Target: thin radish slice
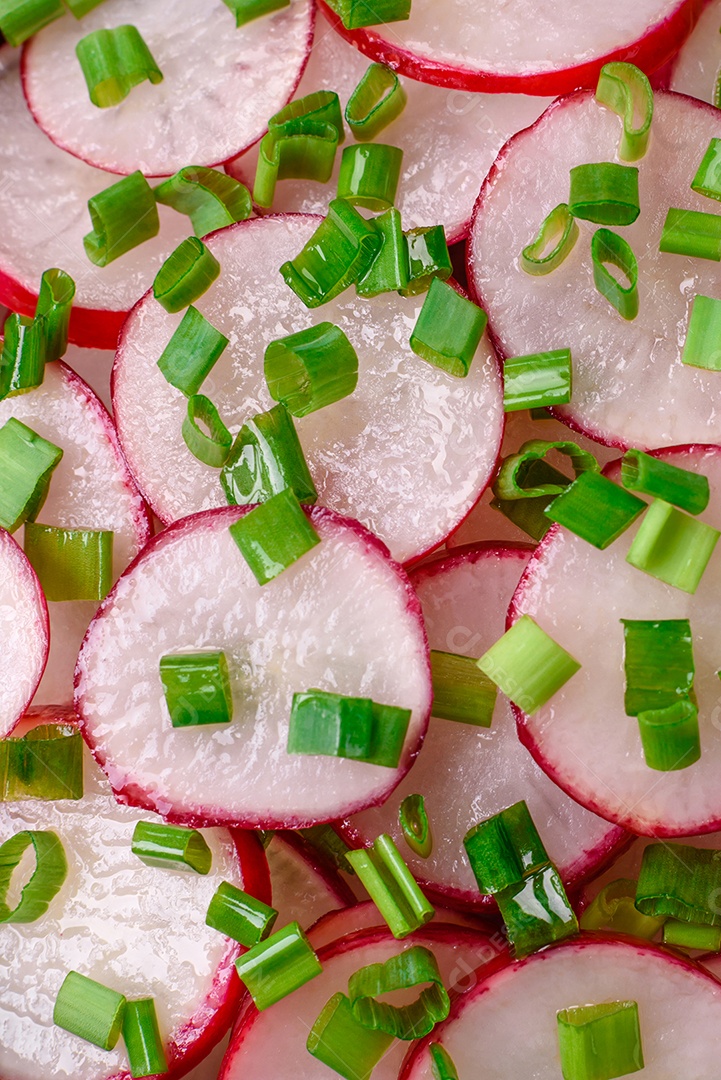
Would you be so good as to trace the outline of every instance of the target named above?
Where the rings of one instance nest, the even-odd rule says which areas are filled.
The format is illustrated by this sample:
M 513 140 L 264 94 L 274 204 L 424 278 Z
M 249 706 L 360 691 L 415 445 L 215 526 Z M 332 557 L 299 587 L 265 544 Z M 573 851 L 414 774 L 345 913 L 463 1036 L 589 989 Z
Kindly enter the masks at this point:
M 80 21 L 68 17 L 58 20 L 32 38 L 23 51 L 23 85 L 28 104 L 37 123 L 58 146 L 94 166 L 116 173 L 128 174 L 138 170 L 149 176 L 169 175 L 186 165 L 216 165 L 238 155 L 263 136 L 269 118 L 292 97 L 305 65 L 312 40 L 314 8 L 311 0 L 290 0 L 289 5 L 236 29 L 232 12 L 222 0 L 158 0 L 150 4 L 142 0 L 107 0 Z M 160 84 L 141 83 L 119 106 L 101 109 L 91 104 L 85 79 L 75 55 L 77 42 L 95 30 L 129 24 L 136 25 L 164 76 Z
M 294 828 L 329 820 L 384 798 L 408 769 L 424 733 L 430 708 L 430 679 L 426 640 L 418 602 L 402 569 L 388 558 L 386 550 L 362 527 L 319 507 L 308 512 L 322 542 L 268 585 L 259 586 L 227 530 L 248 508 L 228 508 L 186 518 L 156 537 L 116 585 L 88 630 L 76 668 L 76 704 L 85 732 L 119 799 L 153 808 L 175 822 Z M 286 749 L 292 694 L 314 686 L 413 710 L 397 770 L 339 758 L 287 754 Z M 234 718 L 229 726 L 171 728 L 158 672 L 159 658 L 170 652 L 210 648 L 225 650 L 231 672 Z M 389 648 L 378 649 L 380 628 Z
M 0 403 L 0 427 L 13 416 L 63 450 L 63 457 L 53 474 L 47 499 L 38 516 L 39 523 L 75 528 L 104 529 L 114 531 L 113 562 L 114 575 L 118 577 L 150 537 L 150 526 L 146 508 L 127 469 L 111 419 L 103 406 L 84 382 L 64 362 L 47 365 L 42 386 L 25 394 L 9 397 Z M 67 601 L 49 603 L 51 647 L 46 669 L 34 699 L 34 705 L 54 704 L 65 705 L 72 701 L 74 663 L 85 631 L 97 608 L 93 601 Z M 23 533 L 21 529 L 14 535 L 22 547 Z
M 600 7 L 589 0 L 575 0 L 571 8 L 546 0 L 530 3 L 526 0 L 490 0 L 481 7 L 472 0 L 448 0 L 441 15 L 433 0 L 413 0 L 410 19 L 348 32 L 324 2 L 320 5 L 338 31 L 366 55 L 385 63 L 409 77 L 446 87 L 480 92 L 556 95 L 595 85 L 601 66 L 610 60 L 629 60 L 649 72 L 661 66 L 678 48 L 696 22 L 704 0 L 643 0 L 633 5 L 613 0 Z
M 376 905 L 372 901 L 368 900 L 324 915 L 309 929 L 308 937 L 316 951 L 332 942 L 345 938 L 349 935 L 387 929 Z M 457 911 L 449 908 L 437 907 L 430 925 L 434 926 L 450 924 L 494 935 L 495 927 L 474 914 Z M 474 965 L 475 967 L 496 955 L 502 950 L 505 938 L 500 934 L 497 947 L 494 953 L 484 953 L 484 958 Z
M 318 225 L 317 216 L 272 216 L 235 225 L 211 236 L 207 244 L 222 266 L 221 275 L 196 305 L 231 342 L 202 386 L 233 433 L 252 415 L 273 405 L 263 374 L 263 351 L 272 340 L 327 320 L 340 326 L 359 355 L 359 383 L 354 394 L 298 420 L 297 429 L 321 503 L 366 525 L 387 544 L 395 558 L 406 562 L 440 543 L 476 501 L 492 472 L 500 443 L 503 419 L 500 379 L 493 351 L 484 337 L 467 379 L 456 379 L 411 353 L 409 338 L 424 299 L 380 296 L 366 301 L 351 291 L 311 312 L 284 283 L 278 271 L 284 261 L 295 257 Z M 166 381 L 156 363 L 182 316 L 167 314 L 149 293 L 132 312 L 123 331 L 113 373 L 113 403 L 120 436 L 130 467 L 157 515 L 166 523 L 198 510 L 226 504 L 216 471 L 192 457 L 182 438 L 182 422 L 188 408 L 185 396 Z
M 0 739 L 9 735 L 27 708 L 40 682 L 47 662 L 49 647 L 49 625 L 47 605 L 41 588 L 31 565 L 11 535 L 0 528 L 0 674 Z
M 400 118 L 382 132 L 377 140 L 400 147 L 405 154 L 396 203 L 406 228 L 444 224 L 449 244 L 466 237 L 479 186 L 507 137 L 536 120 L 549 101 L 520 95 L 479 95 L 459 90 L 452 92 L 411 80 L 401 80 L 409 100 Z M 338 92 L 343 107 L 370 64 L 368 59 L 330 30 L 326 19 L 319 17 L 310 59 L 296 94 L 297 99 L 320 88 Z M 277 212 L 324 213 L 336 190 L 341 154 L 339 150 L 333 177 L 328 184 L 297 180 L 283 181 L 277 185 L 273 208 Z M 258 155 L 257 147 L 227 165 L 226 171 L 252 188 Z
M 721 791 L 717 782 L 720 761 L 718 672 L 721 641 L 718 619 L 718 598 L 721 593 L 721 559 L 712 558 L 696 594 L 691 596 L 635 569 L 624 560 L 638 528 L 638 522 L 602 553 L 556 525 L 538 547 L 517 590 L 508 614 L 510 622 L 527 613 L 582 664 L 581 669 L 549 702 L 530 717 L 517 713 L 520 737 L 552 779 L 586 807 L 638 834 L 671 837 L 721 830 Z M 674 772 L 655 772 L 645 765 L 637 722 L 624 714 L 624 639 L 620 619 L 633 619 L 689 618 L 694 641 L 695 691 L 698 698 L 702 753 L 698 763 Z M 689 447 L 657 452 L 661 459 L 709 476 L 712 500 L 701 518 L 716 528 L 721 528 L 721 450 L 717 447 Z
M 30 801 L 0 804 L 0 836 L 3 840 L 25 829 L 55 830 L 64 847 L 69 874 L 46 914 L 33 924 L 0 924 L 0 939 L 4 961 L 0 978 L 0 1021 L 3 1033 L 0 1049 L 0 1074 L 4 1080 L 37 1080 L 38 1075 L 65 1080 L 130 1080 L 122 1040 L 114 1051 L 103 1051 L 52 1024 L 54 999 L 67 972 L 74 969 L 133 998 L 154 996 L 170 1065 L 169 1080 L 180 1075 L 209 1051 L 228 1025 L 238 1005 L 240 989 L 233 963 L 244 949 L 205 925 L 204 913 L 220 881 L 227 880 L 267 901 L 269 897 L 267 869 L 260 844 L 251 835 L 216 830 L 203 833 L 214 859 L 208 876 L 149 868 L 130 851 L 134 824 L 154 816 L 116 803 L 104 776 L 87 754 L 83 800 L 50 802 Z M 55 719 L 67 719 L 61 711 Z
M 93 348 L 84 348 L 74 345 L 69 345 L 64 357 L 65 361 L 72 369 L 93 391 L 110 413 L 112 409 L 110 386 L 110 380 L 114 354 L 113 350 Z
M 653 127 L 648 154 L 638 162 L 641 212 L 635 224 L 621 230 L 638 259 L 640 311 L 636 320 L 627 323 L 595 288 L 589 238 L 598 226 L 580 220 L 581 235 L 568 259 L 552 273 L 542 278 L 529 276 L 519 266 L 520 251 L 533 239 L 546 213 L 568 198 L 570 168 L 582 163 L 616 160 L 621 127 L 618 116 L 595 102 L 592 93 L 575 94 L 553 104 L 534 126 L 516 136 L 505 145 L 479 196 L 469 244 L 469 283 L 485 302 L 497 344 L 505 357 L 570 346 L 575 367 L 572 403 L 554 408 L 554 414 L 600 441 L 621 446 L 659 447 L 693 441 L 721 442 L 721 411 L 718 407 L 720 384 L 714 373 L 684 365 L 680 360 L 695 294 L 715 295 L 721 286 L 721 271 L 717 263 L 659 252 L 659 238 L 668 207 L 678 206 L 708 212 L 709 200 L 691 191 L 689 186 L 711 137 L 721 136 L 721 112 L 683 96 L 660 91 L 656 95 Z
M 314 850 L 296 834 L 289 832 L 275 832 L 265 849 L 271 876 L 273 904 L 280 914 L 274 928 L 278 929 L 296 920 L 305 930 L 328 912 L 333 912 L 355 903 L 355 898 L 339 874 L 330 867 L 321 863 Z
M 712 0 L 707 5 L 700 18 L 698 23 L 674 60 L 670 82 L 670 89 L 714 104 L 715 87 L 721 70 L 721 50 L 719 46 L 719 28 L 721 24 L 721 1 Z
M 485 908 L 492 904 L 489 896 L 481 896 L 463 847 L 463 836 L 473 824 L 525 798 L 549 854 L 567 885 L 575 884 L 598 868 L 624 839 L 624 832 L 580 807 L 543 774 L 517 738 L 510 702 L 499 694 L 491 729 L 479 728 L 433 717 L 421 752 L 413 767 L 384 804 L 354 816 L 346 825 L 346 840 L 368 844 L 381 832 L 390 832 L 415 876 L 428 893 L 443 900 Z M 529 549 L 484 546 L 433 562 L 417 570 L 412 579 L 422 606 L 431 648 L 479 658 L 502 634 L 507 604 L 529 559 Z M 398 820 L 401 801 L 412 793 L 423 794 L 434 840 L 431 856 L 423 860 L 406 845 Z
M 661 949 L 623 940 L 604 940 L 582 937 L 514 963 L 500 961 L 474 988 L 457 1002 L 448 1020 L 412 1052 L 401 1073 L 401 1080 L 430 1080 L 433 1076 L 428 1048 L 430 1041 L 439 1041 L 452 1057 L 460 1077 L 476 1076 L 478 1061 L 483 1060 L 484 1076 L 498 1080 L 518 1080 L 519 1076 L 539 1080 L 554 1080 L 561 1075 L 556 1013 L 571 1006 L 618 1001 L 635 1001 L 638 1005 L 644 1062 L 644 1080 L 665 1080 L 673 1075 L 702 1080 L 717 1075 L 718 1050 L 715 1032 L 721 1020 L 721 985 L 695 965 Z

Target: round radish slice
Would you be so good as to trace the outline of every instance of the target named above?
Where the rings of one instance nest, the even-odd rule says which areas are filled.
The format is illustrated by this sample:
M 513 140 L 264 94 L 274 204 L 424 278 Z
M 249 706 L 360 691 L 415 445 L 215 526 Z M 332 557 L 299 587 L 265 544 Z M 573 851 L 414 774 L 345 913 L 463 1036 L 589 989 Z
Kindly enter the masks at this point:
M 671 89 L 713 104 L 718 76 L 721 72 L 721 54 L 718 47 L 718 35 L 721 24 L 721 1 L 713 0 L 706 5 L 697 25 L 673 62 L 670 84 Z
M 369 900 L 346 907 L 339 911 L 331 911 L 320 918 L 308 931 L 308 937 L 316 952 L 323 946 L 352 934 L 363 933 L 370 931 L 385 931 L 387 927 L 374 901 Z M 506 940 L 491 924 L 475 914 L 457 911 L 437 906 L 430 925 L 434 927 L 450 924 L 493 935 L 495 931 L 500 935 L 494 952 L 489 952 L 478 963 L 491 959 L 501 951 Z M 486 949 L 494 950 L 493 943 L 486 945 Z
M 356 899 L 337 871 L 321 861 L 312 847 L 296 834 L 289 831 L 275 833 L 266 847 L 266 854 L 271 876 L 273 905 L 280 913 L 274 929 L 279 929 L 290 922 L 297 921 L 305 930 L 327 913 L 354 904 Z
M 283 262 L 296 256 L 317 227 L 319 218 L 301 215 L 265 218 L 235 225 L 211 236 L 207 244 L 222 266 L 221 275 L 196 306 L 231 342 L 201 388 L 214 402 L 233 433 L 253 414 L 273 406 L 263 374 L 263 350 L 273 340 L 327 320 L 340 326 L 359 355 L 359 383 L 354 394 L 298 420 L 297 429 L 321 503 L 363 522 L 387 544 L 395 558 L 406 562 L 440 543 L 476 501 L 492 472 L 500 443 L 503 418 L 500 378 L 494 354 L 484 337 L 467 379 L 454 378 L 411 353 L 408 341 L 424 299 L 380 296 L 366 301 L 351 291 L 311 312 L 285 284 L 278 271 Z M 122 334 L 113 374 L 113 401 L 119 433 L 130 467 L 157 515 L 165 522 L 226 502 L 216 470 L 203 464 L 190 454 L 181 435 L 188 399 L 166 381 L 156 363 L 182 316 L 168 315 L 149 293 L 132 311 Z
M 579 806 L 545 776 L 518 740 L 509 701 L 499 694 L 492 725 L 489 730 L 433 717 L 421 753 L 410 771 L 384 804 L 354 816 L 346 826 L 346 839 L 369 844 L 381 832 L 391 833 L 420 885 L 435 897 L 476 906 L 490 905 L 490 897 L 481 896 L 463 846 L 463 837 L 472 825 L 525 798 L 549 854 L 567 884 L 572 885 L 595 870 L 624 838 L 622 831 Z M 431 648 L 478 658 L 501 636 L 508 603 L 529 558 L 529 549 L 481 547 L 422 566 L 412 578 L 422 606 Z M 417 855 L 405 843 L 398 819 L 401 801 L 412 793 L 423 794 L 434 839 L 432 854 L 426 860 Z
M 679 836 L 721 830 L 721 792 L 717 781 L 721 752 L 719 736 L 718 658 L 721 648 L 717 609 L 721 586 L 721 560 L 717 554 L 710 562 L 697 593 L 691 596 L 633 568 L 625 559 L 638 523 L 602 552 L 555 525 L 535 552 L 511 604 L 509 620 L 528 614 L 583 666 L 548 703 L 530 717 L 518 713 L 520 737 L 552 779 L 588 808 L 637 833 L 654 836 Z M 619 619 L 668 619 L 689 618 L 694 641 L 694 687 L 698 700 L 702 753 L 698 762 L 679 771 L 659 772 L 646 767 L 636 720 L 624 713 L 624 634 Z M 709 476 L 712 500 L 701 518 L 715 528 L 721 528 L 721 449 L 692 447 L 659 452 L 659 458 Z
M 714 1033 L 721 1019 L 721 985 L 696 966 L 658 948 L 620 940 L 604 940 L 582 937 L 514 963 L 502 961 L 455 1005 L 450 1018 L 413 1051 L 401 1072 L 401 1080 L 433 1080 L 428 1045 L 432 1041 L 439 1041 L 452 1058 L 460 1076 L 474 1077 L 479 1059 L 483 1061 L 484 1074 L 497 1080 L 517 1080 L 521 1076 L 538 1080 L 554 1080 L 561 1075 L 556 1013 L 574 1006 L 619 1001 L 637 1002 L 644 1062 L 644 1080 L 667 1080 L 668 1076 L 709 1077 L 716 1075 L 718 1052 Z
M 64 363 L 53 363 L 46 367 L 43 385 L 30 392 L 0 401 L 0 427 L 14 417 L 63 450 L 63 457 L 52 475 L 48 496 L 38 516 L 39 523 L 70 528 L 110 530 L 114 532 L 113 555 L 114 576 L 118 576 L 149 538 L 150 527 L 146 509 L 125 464 L 110 416 L 88 386 Z M 93 601 L 65 601 L 49 603 L 51 648 L 44 675 L 34 699 L 34 704 L 69 704 L 72 700 L 74 663 L 85 631 L 97 608 Z M 23 529 L 14 535 L 22 546 Z
M 361 51 L 412 78 L 442 86 L 471 91 L 555 95 L 595 85 L 601 66 L 610 60 L 629 60 L 650 73 L 666 61 L 690 32 L 701 10 L 702 0 L 643 0 L 633 5 L 611 0 L 602 7 L 587 0 L 576 0 L 570 9 L 548 0 L 492 0 L 480 7 L 471 0 L 449 0 L 441 14 L 433 0 L 413 0 L 410 19 L 348 32 L 325 4 L 320 5 L 338 31 Z
M 396 204 L 406 228 L 444 224 L 449 244 L 466 237 L 474 204 L 481 182 L 507 137 L 536 120 L 549 101 L 520 95 L 479 95 L 458 90 L 453 92 L 405 79 L 401 80 L 409 101 L 400 117 L 381 133 L 378 140 L 402 148 L 404 156 Z M 343 108 L 368 67 L 369 60 L 330 30 L 326 21 L 320 16 L 308 65 L 296 93 L 297 98 L 320 89 L 338 92 Z M 334 175 L 328 184 L 297 180 L 282 181 L 277 185 L 273 207 L 276 212 L 324 213 L 336 190 L 342 150 L 338 150 Z M 226 171 L 252 188 L 259 151 L 256 147 L 225 167 Z
M 384 798 L 408 768 L 425 731 L 431 698 L 427 647 L 418 602 L 403 571 L 389 559 L 384 548 L 361 527 L 319 507 L 308 514 L 322 542 L 267 585 L 259 587 L 228 530 L 248 509 L 232 508 L 201 514 L 178 523 L 156 538 L 116 585 L 88 630 L 76 671 L 76 705 L 89 741 L 120 799 L 156 809 L 175 822 L 295 828 L 335 818 Z M 291 755 L 286 752 L 292 694 L 315 686 L 413 710 L 398 769 L 332 757 Z M 167 714 L 158 666 L 163 654 L 206 648 L 224 650 L 230 667 L 234 716 L 230 726 L 173 728 Z
M 284 106 L 292 96 L 304 68 L 312 40 L 314 7 L 311 0 L 289 0 L 288 6 L 236 29 L 233 14 L 224 0 L 162 0 L 149 4 L 143 0 L 108 0 L 81 20 L 66 17 L 51 24 L 26 44 L 23 54 L 23 85 L 28 104 L 38 124 L 58 146 L 90 164 L 112 172 L 127 174 L 139 170 L 149 176 L 166 176 L 189 164 L 208 166 L 224 162 L 251 146 L 266 130 L 268 118 Z M 164 77 L 156 86 L 146 82 L 136 86 L 119 106 L 99 109 L 91 103 L 85 78 L 75 55 L 76 44 L 93 31 L 132 23 L 140 32 Z
M 715 295 L 721 286 L 721 271 L 717 263 L 659 252 L 659 237 L 668 208 L 678 206 L 700 211 L 712 209 L 708 199 L 691 191 L 689 186 L 711 137 L 721 136 L 720 111 L 679 95 L 658 91 L 655 96 L 655 111 L 648 153 L 638 165 L 641 213 L 634 224 L 621 230 L 638 259 L 640 311 L 635 321 L 627 322 L 595 288 L 589 239 L 598 226 L 579 220 L 581 234 L 570 256 L 550 275 L 532 278 L 519 267 L 519 256 L 551 209 L 568 198 L 570 168 L 583 163 L 615 160 L 622 127 L 618 116 L 596 103 L 591 93 L 575 94 L 552 105 L 534 126 L 516 136 L 505 145 L 479 196 L 469 244 L 469 282 L 487 311 L 498 346 L 505 357 L 571 347 L 575 369 L 572 403 L 553 409 L 556 415 L 600 441 L 621 446 L 656 447 L 694 441 L 721 442 L 720 384 L 713 373 L 680 362 L 695 294 Z
M 47 661 L 49 646 L 49 628 L 47 607 L 43 593 L 32 567 L 10 534 L 0 528 L 0 670 L 0 739 L 9 735 L 28 706 L 40 682 Z
M 36 1080 L 40 1076 L 71 1080 L 129 1080 L 127 1057 L 122 1040 L 114 1051 L 105 1052 L 52 1024 L 54 1000 L 66 974 L 73 969 L 132 998 L 154 997 L 172 1077 L 178 1076 L 208 1052 L 228 1025 L 238 1005 L 240 989 L 233 965 L 243 948 L 205 925 L 205 911 L 218 885 L 225 879 L 264 900 L 269 900 L 267 869 L 260 844 L 250 835 L 216 830 L 203 833 L 214 859 L 208 876 L 148 867 L 130 851 L 135 823 L 155 816 L 116 803 L 106 781 L 88 753 L 85 772 L 85 794 L 82 800 L 50 802 L 30 801 L 0 804 L 0 837 L 2 841 L 25 829 L 55 830 L 63 845 L 69 868 L 65 882 L 44 916 L 32 924 L 0 924 L 0 940 L 4 961 L 0 978 L 0 1074 L 4 1080 Z

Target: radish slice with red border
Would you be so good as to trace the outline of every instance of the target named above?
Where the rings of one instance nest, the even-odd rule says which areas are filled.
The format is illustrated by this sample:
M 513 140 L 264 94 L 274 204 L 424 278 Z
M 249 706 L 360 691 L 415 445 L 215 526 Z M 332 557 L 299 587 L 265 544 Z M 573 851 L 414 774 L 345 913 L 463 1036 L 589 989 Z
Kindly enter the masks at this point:
M 269 117 L 283 107 L 292 96 L 303 71 L 312 41 L 314 10 L 312 0 L 292 0 L 280 10 L 235 29 L 233 13 L 222 0 L 175 0 L 168 2 L 140 0 L 107 0 L 80 20 L 68 17 L 56 21 L 28 41 L 23 52 L 23 85 L 28 104 L 37 123 L 56 145 L 94 166 L 116 173 L 128 174 L 138 170 L 149 176 L 168 176 L 188 164 L 212 166 L 236 156 L 262 137 Z M 84 75 L 75 55 L 77 42 L 95 30 L 133 24 L 141 33 L 164 77 L 160 84 L 141 83 L 119 106 L 99 109 L 91 103 Z
M 11 535 L 0 528 L 0 641 L 2 645 L 0 652 L 0 739 L 9 735 L 27 708 L 40 682 L 47 660 L 49 648 L 49 625 L 47 605 L 41 588 L 31 565 Z
M 327 913 L 355 904 L 355 897 L 337 871 L 323 863 L 311 846 L 295 833 L 281 831 L 274 834 L 265 849 L 271 876 L 273 905 L 280 913 L 274 929 L 279 929 L 296 920 L 305 930 Z
M 367 900 L 339 910 L 330 912 L 321 917 L 308 931 L 308 937 L 316 951 L 332 942 L 360 932 L 385 931 L 387 927 L 374 902 Z M 436 905 L 434 915 L 429 925 L 454 925 L 493 936 L 496 931 L 496 927 L 473 913 L 459 911 Z M 491 959 L 501 951 L 504 946 L 499 938 L 498 945 L 493 952 L 485 951 L 482 958 L 474 966 Z
M 383 831 L 391 834 L 424 891 L 444 902 L 457 902 L 487 909 L 492 903 L 490 896 L 481 896 L 463 846 L 463 837 L 472 825 L 525 798 L 549 855 L 570 887 L 595 871 L 625 838 L 624 832 L 580 807 L 544 775 L 517 738 L 510 702 L 499 694 L 491 728 L 481 728 L 432 717 L 422 750 L 414 765 L 385 803 L 353 817 L 345 826 L 348 841 L 367 844 Z M 479 658 L 502 634 L 507 605 L 529 558 L 529 549 L 486 546 L 438 560 L 420 568 L 411 576 L 423 610 L 431 648 Z M 432 854 L 424 860 L 405 844 L 398 820 L 401 800 L 413 793 L 423 794 L 434 839 Z
M 717 80 L 721 71 L 721 49 L 719 49 L 719 28 L 721 24 L 721 1 L 712 0 L 707 5 L 694 29 L 674 60 L 670 81 L 670 89 L 680 92 L 713 104 Z
M 151 542 L 104 601 L 85 638 L 77 663 L 75 704 L 89 742 L 121 800 L 155 809 L 176 822 L 294 828 L 330 820 L 385 798 L 411 764 L 427 726 L 431 695 L 427 645 L 418 602 L 402 569 L 388 558 L 386 549 L 362 527 L 320 507 L 307 512 L 322 542 L 267 585 L 259 587 L 228 530 L 248 509 L 235 507 L 200 514 L 176 523 Z M 339 758 L 288 754 L 286 749 L 292 694 L 315 687 L 413 710 L 397 770 Z M 173 651 L 222 648 L 231 670 L 234 718 L 228 726 L 171 728 L 158 671 L 160 657 Z M 381 632 L 388 648 L 378 648 Z
M 715 296 L 721 287 L 719 263 L 659 252 L 659 236 L 669 206 L 714 212 L 709 200 L 689 188 L 710 139 L 721 136 L 721 112 L 675 93 L 657 91 L 649 151 L 638 165 L 641 212 L 635 223 L 622 231 L 638 259 L 640 311 L 636 320 L 627 323 L 595 288 L 589 238 L 598 226 L 579 220 L 581 235 L 569 257 L 553 273 L 541 278 L 530 276 L 519 267 L 520 252 L 535 236 L 546 213 L 568 198 L 570 168 L 584 162 L 615 161 L 621 127 L 618 116 L 595 102 L 592 93 L 574 94 L 553 104 L 535 125 L 508 141 L 481 190 L 469 241 L 469 283 L 486 309 L 493 334 L 503 357 L 569 347 L 573 355 L 574 379 L 572 403 L 554 408 L 555 415 L 598 440 L 620 446 L 659 447 L 694 441 L 721 442 L 721 385 L 715 372 L 687 366 L 680 362 L 693 300 L 696 294 Z
M 640 523 L 635 524 L 603 552 L 555 525 L 538 547 L 520 583 L 509 610 L 510 623 L 526 613 L 582 664 L 581 670 L 544 706 L 530 717 L 517 711 L 520 738 L 552 779 L 584 806 L 634 832 L 645 835 L 671 837 L 721 830 L 721 790 L 718 783 L 721 749 L 719 734 L 719 659 L 721 648 L 717 603 L 721 592 L 721 558 L 711 559 L 696 595 L 689 595 L 635 569 L 624 560 Z M 689 619 L 693 636 L 695 667 L 694 687 L 698 700 L 702 752 L 698 763 L 674 772 L 656 772 L 645 765 L 637 721 L 624 713 L 624 634 L 619 619 Z M 701 519 L 721 529 L 721 447 L 689 447 L 657 452 L 658 458 L 709 476 L 711 500 Z M 606 472 L 617 477 L 615 466 Z
M 629 60 L 649 73 L 663 64 L 678 48 L 696 22 L 704 0 L 644 0 L 631 6 L 620 0 L 611 0 L 602 6 L 583 0 L 576 0 L 570 9 L 549 0 L 530 3 L 526 0 L 491 0 L 481 7 L 472 0 L 448 0 L 441 13 L 433 0 L 413 0 L 410 19 L 348 32 L 324 2 L 320 5 L 337 30 L 363 52 L 416 80 L 477 92 L 559 95 L 581 87 L 595 86 L 601 66 L 611 60 Z
M 251 415 L 272 406 L 263 371 L 264 349 L 273 340 L 321 322 L 333 322 L 345 332 L 359 357 L 359 382 L 354 394 L 298 420 L 297 429 L 321 504 L 361 521 L 385 542 L 399 562 L 415 558 L 442 542 L 476 501 L 492 473 L 501 439 L 503 416 L 500 376 L 493 351 L 484 336 L 468 376 L 459 380 L 412 354 L 408 340 L 424 299 L 380 296 L 366 301 L 351 291 L 311 312 L 285 284 L 278 271 L 283 262 L 296 256 L 320 222 L 316 216 L 268 216 L 233 226 L 211 235 L 206 243 L 221 265 L 221 275 L 195 305 L 231 342 L 202 387 L 234 434 Z M 188 399 L 166 381 L 156 363 L 182 316 L 167 314 L 149 293 L 138 303 L 125 324 L 113 372 L 113 406 L 124 452 L 138 483 L 158 516 L 166 523 L 193 512 L 226 503 L 216 470 L 192 457 L 181 435 Z

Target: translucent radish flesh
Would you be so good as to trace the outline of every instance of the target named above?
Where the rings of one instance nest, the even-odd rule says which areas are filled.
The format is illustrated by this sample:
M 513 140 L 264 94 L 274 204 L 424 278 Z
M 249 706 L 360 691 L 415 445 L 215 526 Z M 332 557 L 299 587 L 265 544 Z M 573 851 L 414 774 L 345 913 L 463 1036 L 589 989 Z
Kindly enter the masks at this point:
M 721 71 L 721 54 L 718 47 L 718 35 L 721 24 L 721 1 L 712 0 L 706 6 L 696 26 L 675 59 L 670 80 L 670 89 L 713 104 L 717 79 Z
M 265 849 L 271 876 L 273 905 L 280 913 L 274 929 L 279 929 L 291 922 L 296 921 L 306 930 L 326 913 L 343 907 L 349 900 L 344 884 L 339 878 L 334 882 L 331 872 L 321 873 L 318 867 L 302 854 L 301 849 L 282 835 L 275 834 Z
M 110 391 L 110 378 L 114 354 L 114 350 L 85 348 L 70 344 L 63 360 L 88 384 L 109 411 L 113 410 Z
M 48 654 L 48 618 L 44 598 L 35 574 L 21 550 L 9 534 L 0 529 L 0 739 L 10 733 L 28 705 L 41 678 Z

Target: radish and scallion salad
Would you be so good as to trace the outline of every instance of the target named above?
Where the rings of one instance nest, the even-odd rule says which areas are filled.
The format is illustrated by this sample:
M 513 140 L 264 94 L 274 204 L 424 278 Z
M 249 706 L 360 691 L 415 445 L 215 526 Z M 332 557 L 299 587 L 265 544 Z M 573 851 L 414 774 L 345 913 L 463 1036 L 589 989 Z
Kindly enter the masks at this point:
M 577 1 L 572 17 L 549 0 L 444 0 L 312 0 L 0 0 L 0 304 L 4 304 L 0 380 L 0 1080 L 328 1080 L 607 1080 L 629 1076 L 715 1080 L 721 1006 L 721 199 L 721 0 Z

